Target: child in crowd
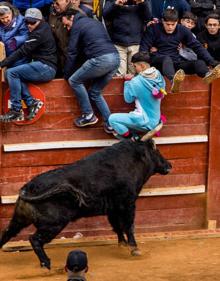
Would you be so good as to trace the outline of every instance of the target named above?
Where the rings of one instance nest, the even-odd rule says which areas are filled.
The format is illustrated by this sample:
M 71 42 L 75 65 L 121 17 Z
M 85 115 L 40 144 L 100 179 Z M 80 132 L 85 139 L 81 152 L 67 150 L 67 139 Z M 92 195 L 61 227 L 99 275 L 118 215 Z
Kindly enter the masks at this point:
M 131 60 L 136 71 L 137 75 L 130 81 L 126 81 L 124 87 L 124 97 L 126 102 L 129 103 L 135 102 L 135 110 L 131 112 L 127 113 L 119 113 L 111 114 L 109 118 L 109 123 L 116 132 L 115 136 L 120 139 L 127 138 L 131 138 L 134 140 L 138 139 L 137 135 L 130 130 L 139 131 L 147 131 L 151 130 L 157 126 L 160 121 L 161 114 L 160 111 L 161 99 L 154 95 L 160 92 L 165 88 L 165 81 L 159 71 L 155 68 L 150 66 L 150 56 L 148 52 L 138 52 L 132 56 Z
M 191 31 L 194 27 L 195 28 L 197 20 L 197 16 L 196 16 L 192 13 L 188 11 L 184 13 L 180 21 L 181 25 L 185 26 L 187 28 Z M 194 51 L 190 48 L 186 47 L 183 45 L 182 44 L 180 50 L 179 48 L 179 53 L 181 57 L 182 57 L 186 60 L 197 60 L 197 56 Z M 197 37 L 192 33 L 195 38 Z
M 67 281 L 86 281 L 85 274 L 88 270 L 88 259 L 86 253 L 80 250 L 72 250 L 68 255 L 66 263 L 65 269 L 67 273 Z
M 198 34 L 197 37 L 198 39 L 202 44 L 208 51 L 216 60 L 220 61 L 220 17 L 218 14 L 214 13 L 208 15 L 205 20 L 205 30 Z

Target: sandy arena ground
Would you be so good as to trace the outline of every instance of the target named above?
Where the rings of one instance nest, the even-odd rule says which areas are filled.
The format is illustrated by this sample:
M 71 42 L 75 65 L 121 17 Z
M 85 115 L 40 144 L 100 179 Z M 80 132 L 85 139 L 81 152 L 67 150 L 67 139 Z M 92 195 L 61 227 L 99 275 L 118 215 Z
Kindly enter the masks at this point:
M 144 241 L 137 240 L 142 251 L 142 257 L 131 257 L 127 248 L 118 248 L 117 244 L 101 246 L 93 246 L 79 247 L 84 250 L 88 253 L 89 259 L 89 271 L 87 275 L 88 281 L 143 281 L 209 281 L 220 280 L 220 238 L 207 238 L 203 239 L 161 240 Z M 33 251 L 17 252 L 6 252 L 0 251 L 0 281 L 6 280 L 13 281 L 20 280 L 33 281 L 51 281 L 62 280 L 66 281 L 66 275 L 63 269 L 67 253 L 74 247 L 60 246 L 46 250 L 52 261 L 52 268 L 50 271 L 40 268 L 39 263 Z

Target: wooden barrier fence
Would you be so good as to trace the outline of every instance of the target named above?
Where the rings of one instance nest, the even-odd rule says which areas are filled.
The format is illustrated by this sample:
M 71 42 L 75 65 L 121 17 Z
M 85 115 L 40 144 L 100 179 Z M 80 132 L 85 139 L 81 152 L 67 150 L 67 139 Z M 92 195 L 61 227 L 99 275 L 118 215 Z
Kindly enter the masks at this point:
M 161 231 L 186 230 L 203 230 L 207 228 L 209 222 L 220 228 L 220 156 L 218 152 L 220 145 L 220 124 L 219 120 L 220 114 L 220 80 L 214 82 L 212 86 L 207 86 L 197 76 L 188 76 L 182 86 L 181 94 L 169 94 L 162 102 L 162 112 L 167 116 L 167 122 L 161 132 L 160 136 L 155 139 L 163 155 L 170 160 L 173 166 L 172 172 L 168 176 L 155 175 L 145 185 L 137 202 L 136 223 L 136 232 L 143 233 Z M 0 230 L 6 226 L 12 214 L 18 191 L 22 185 L 36 175 L 49 169 L 75 161 L 103 147 L 108 146 L 117 141 L 103 131 L 103 125 L 101 120 L 91 128 L 80 129 L 73 126 L 73 119 L 80 114 L 76 100 L 67 82 L 61 79 L 57 79 L 47 83 L 37 85 L 46 95 L 46 112 L 35 124 L 19 126 L 12 123 L 0 124 L 0 141 L 1 145 L 0 162 Z M 74 223 L 70 223 L 59 236 L 72 237 L 74 233 L 79 231 L 85 236 L 104 235 L 112 233 L 106 218 L 101 217 L 81 219 Z M 134 106 L 123 103 L 123 80 L 115 77 L 105 89 L 104 94 L 112 112 L 127 112 Z M 27 235 L 34 230 L 30 227 L 22 231 L 16 239 L 27 239 Z M 6 89 L 6 84 L 1 84 L 2 97 Z M 2 98 L 0 106 L 2 109 Z

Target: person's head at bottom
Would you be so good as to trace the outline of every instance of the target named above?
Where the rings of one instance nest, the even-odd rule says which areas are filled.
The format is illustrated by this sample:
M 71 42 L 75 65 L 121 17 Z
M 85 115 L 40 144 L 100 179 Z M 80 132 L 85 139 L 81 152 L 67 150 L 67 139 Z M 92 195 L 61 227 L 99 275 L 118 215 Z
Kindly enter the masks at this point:
M 78 250 L 74 250 L 70 252 L 69 253 L 67 257 L 65 268 L 66 272 L 67 272 L 68 280 L 74 280 L 75 277 L 81 277 L 83 281 L 84 279 L 85 281 L 85 274 L 88 270 L 88 260 L 87 255 L 84 251 Z

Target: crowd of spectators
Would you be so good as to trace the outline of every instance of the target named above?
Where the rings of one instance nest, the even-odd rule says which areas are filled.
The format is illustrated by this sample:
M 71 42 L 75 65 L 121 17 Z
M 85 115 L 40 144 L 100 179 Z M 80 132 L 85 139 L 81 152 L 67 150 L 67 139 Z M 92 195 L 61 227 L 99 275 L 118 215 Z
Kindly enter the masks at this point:
M 171 83 L 171 92 L 178 92 L 180 83 L 184 80 L 186 74 L 196 74 L 203 78 L 205 82 L 210 83 L 220 76 L 220 30 L 220 0 L 108 0 L 104 1 L 102 22 L 98 21 L 94 13 L 92 0 L 34 0 L 30 1 L 22 0 L 14 0 L 10 2 L 0 2 L 0 40 L 5 44 L 7 60 L 0 64 L 8 67 L 6 77 L 10 83 L 10 77 L 15 75 L 14 68 L 26 64 L 29 68 L 34 59 L 51 67 L 51 58 L 56 50 L 57 62 L 53 58 L 52 70 L 56 70 L 56 77 L 64 77 L 73 89 L 80 104 L 82 115 L 73 122 L 79 127 L 95 124 L 98 120 L 93 111 L 90 100 L 94 101 L 103 118 L 106 133 L 113 133 L 108 121 L 111 112 L 101 93 L 103 88 L 114 75 L 123 76 L 136 74 L 132 60 L 133 55 L 140 51 L 150 53 L 150 65 L 157 68 Z M 33 9 L 39 10 L 42 15 L 32 19 L 32 27 L 25 14 Z M 50 47 L 53 53 L 48 53 L 49 60 L 44 58 L 48 50 L 49 42 L 43 46 L 40 42 L 50 38 L 50 31 L 53 36 L 50 43 L 54 42 L 54 48 Z M 20 97 L 28 97 L 27 94 L 22 94 L 26 89 L 22 78 L 19 85 Z M 1 121 L 13 121 L 17 118 L 12 114 L 6 118 L 0 117 Z M 89 80 L 93 80 L 89 90 L 84 84 Z M 29 76 L 24 78 L 25 81 L 38 81 Z M 26 43 L 31 40 L 32 44 L 30 49 Z M 45 34 L 39 31 L 44 27 Z M 12 90 L 15 85 L 12 81 Z M 52 79 L 54 75 L 47 79 Z

